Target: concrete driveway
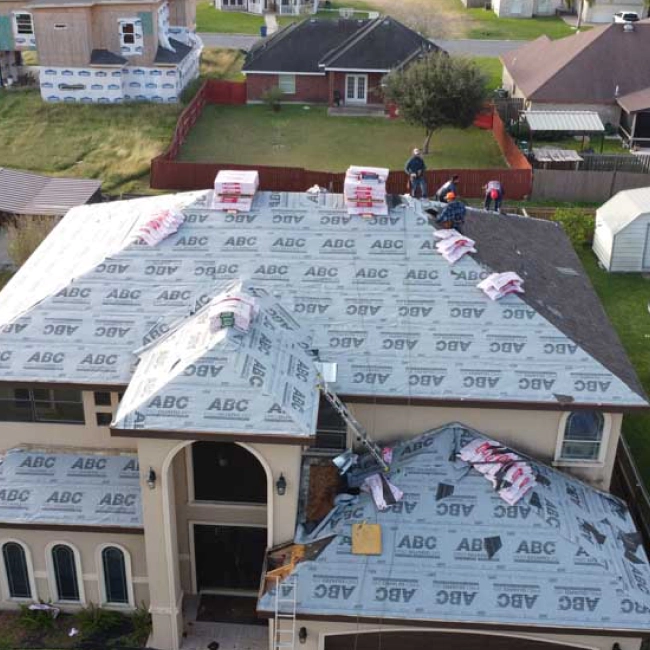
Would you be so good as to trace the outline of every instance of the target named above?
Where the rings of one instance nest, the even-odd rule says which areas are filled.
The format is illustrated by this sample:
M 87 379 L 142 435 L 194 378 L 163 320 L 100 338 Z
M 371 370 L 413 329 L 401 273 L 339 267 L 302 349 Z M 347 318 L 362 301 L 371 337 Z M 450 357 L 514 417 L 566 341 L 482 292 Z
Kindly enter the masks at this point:
M 452 54 L 463 54 L 471 56 L 478 56 L 497 57 L 506 52 L 521 46 L 526 41 L 504 40 L 482 40 L 460 39 L 458 40 L 436 40 L 435 43 Z M 254 43 L 259 40 L 259 36 L 255 35 L 211 33 L 200 33 L 199 35 L 206 47 L 227 48 L 249 50 Z

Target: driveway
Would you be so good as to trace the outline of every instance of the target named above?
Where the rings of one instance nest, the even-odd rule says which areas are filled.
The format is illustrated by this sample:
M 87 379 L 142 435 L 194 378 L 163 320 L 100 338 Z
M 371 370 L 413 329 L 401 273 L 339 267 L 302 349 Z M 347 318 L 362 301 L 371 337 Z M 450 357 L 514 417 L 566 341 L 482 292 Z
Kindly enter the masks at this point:
M 460 39 L 456 40 L 435 40 L 435 43 L 452 54 L 465 54 L 471 56 L 497 57 L 506 52 L 521 46 L 526 41 L 508 40 L 483 40 Z M 225 48 L 248 50 L 260 37 L 256 35 L 211 33 L 198 33 L 206 47 Z

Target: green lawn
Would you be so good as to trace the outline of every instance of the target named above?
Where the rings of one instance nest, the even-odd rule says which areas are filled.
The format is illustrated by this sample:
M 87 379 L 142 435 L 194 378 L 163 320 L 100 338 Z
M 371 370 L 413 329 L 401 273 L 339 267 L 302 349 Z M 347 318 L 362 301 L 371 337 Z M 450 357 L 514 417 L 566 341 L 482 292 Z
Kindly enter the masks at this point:
M 650 394 L 650 315 L 648 311 L 648 303 L 650 299 L 650 280 L 644 279 L 641 274 L 609 273 L 599 268 L 596 257 L 590 249 L 582 249 L 579 253 L 584 266 L 631 360 L 646 391 Z M 629 414 L 624 416 L 623 431 L 633 453 L 637 465 L 646 483 L 650 487 L 650 415 Z
M 491 94 L 496 89 L 502 87 L 502 73 L 503 67 L 498 58 L 492 57 L 472 57 L 472 59 L 481 69 L 488 79 L 488 89 Z
M 277 113 L 263 105 L 253 106 L 208 106 L 190 134 L 180 153 L 179 159 L 186 161 L 223 162 L 254 165 L 295 166 L 324 171 L 343 171 L 351 164 L 369 164 L 401 170 L 411 149 L 423 142 L 423 131 L 399 121 L 394 122 L 379 118 L 328 117 L 325 107 L 312 107 L 307 111 L 301 106 L 285 106 Z M 492 132 L 471 128 L 467 130 L 444 129 L 434 135 L 428 161 L 430 167 L 485 168 L 506 167 Z
M 222 11 L 215 9 L 214 4 L 201 0 L 197 5 L 196 10 L 197 32 L 211 32 L 228 33 L 255 34 L 259 35 L 260 31 L 260 26 L 264 25 L 264 20 L 263 16 L 234 11 Z
M 463 9 L 471 21 L 467 36 L 476 39 L 494 39 L 531 40 L 544 34 L 553 39 L 561 38 L 576 32 L 559 17 L 515 18 L 499 18 L 492 10 L 478 9 Z

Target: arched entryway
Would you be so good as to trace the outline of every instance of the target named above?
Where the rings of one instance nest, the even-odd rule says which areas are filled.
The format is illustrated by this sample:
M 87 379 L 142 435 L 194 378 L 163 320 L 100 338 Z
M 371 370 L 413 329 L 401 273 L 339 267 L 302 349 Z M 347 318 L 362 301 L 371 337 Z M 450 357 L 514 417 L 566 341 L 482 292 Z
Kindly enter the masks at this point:
M 424 630 L 412 629 L 412 630 L 329 635 L 325 637 L 324 650 L 401 650 L 406 647 L 410 650 L 430 650 L 434 648 L 444 648 L 444 650 L 574 650 L 583 646 L 564 645 L 520 636 L 501 634 Z

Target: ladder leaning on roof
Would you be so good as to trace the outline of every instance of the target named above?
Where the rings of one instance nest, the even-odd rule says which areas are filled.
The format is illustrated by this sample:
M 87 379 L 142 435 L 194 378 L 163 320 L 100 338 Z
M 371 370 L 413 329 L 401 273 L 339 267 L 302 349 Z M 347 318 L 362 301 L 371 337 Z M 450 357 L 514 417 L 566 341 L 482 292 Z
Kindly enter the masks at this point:
M 296 599 L 297 583 L 295 577 L 289 577 L 282 581 L 280 576 L 276 576 L 276 582 L 274 624 L 274 633 L 273 650 L 290 650 L 294 648 L 295 640 L 296 618 Z
M 354 433 L 359 441 L 365 446 L 383 470 L 387 472 L 390 468 L 383 458 L 380 447 L 371 438 L 366 430 L 356 419 L 341 400 L 330 388 L 320 372 L 318 374 L 319 384 L 319 388 L 327 400 L 343 419 Z

